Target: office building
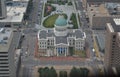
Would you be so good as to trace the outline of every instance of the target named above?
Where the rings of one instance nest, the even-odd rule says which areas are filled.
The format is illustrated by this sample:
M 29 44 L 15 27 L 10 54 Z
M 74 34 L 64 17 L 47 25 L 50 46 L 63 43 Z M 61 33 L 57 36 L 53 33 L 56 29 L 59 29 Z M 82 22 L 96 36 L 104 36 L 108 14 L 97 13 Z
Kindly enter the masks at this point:
M 105 47 L 105 56 L 104 61 L 106 70 L 108 70 L 108 71 L 113 68 L 113 67 L 118 68 L 120 67 L 120 18 L 115 18 L 109 23 L 107 23 L 106 32 L 106 36 L 105 40 L 106 38 Z
M 18 51 L 15 50 L 18 49 L 19 45 L 20 37 L 21 39 L 21 34 L 18 32 L 13 32 L 13 30 L 12 29 L 4 28 L 0 28 L 0 77 L 17 77 L 19 72 L 20 60 L 20 55 L 17 54 L 19 54 Z
M 1 7 L 3 11 L 2 12 L 2 19 L 0 19 L 0 27 L 7 27 L 18 28 L 23 26 L 23 23 L 24 15 L 26 12 L 29 0 L 15 0 L 11 1 L 7 1 L 6 4 L 7 2 L 6 9 L 4 4 L 4 6 L 2 5 L 0 5 L 0 8 L 1 6 L 0 11 L 1 9 Z M 3 1 L 5 5 L 5 1 L 4 0 L 0 0 L 3 5 Z
M 110 22 L 111 20 L 111 18 L 120 17 L 120 9 L 119 11 L 120 5 L 120 0 L 83 0 L 83 4 L 87 4 L 85 5 L 86 7 L 85 6 L 86 14 L 85 12 L 86 16 L 86 17 L 88 20 L 92 29 L 97 29 L 97 30 L 101 29 L 105 29 L 106 27 L 105 28 L 106 23 Z

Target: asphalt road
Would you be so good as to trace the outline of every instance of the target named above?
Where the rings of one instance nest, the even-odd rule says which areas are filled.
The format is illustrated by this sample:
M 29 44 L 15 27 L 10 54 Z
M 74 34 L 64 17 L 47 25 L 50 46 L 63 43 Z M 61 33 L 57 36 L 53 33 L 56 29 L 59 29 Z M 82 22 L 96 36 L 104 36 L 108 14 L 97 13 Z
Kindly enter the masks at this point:
M 88 44 L 90 51 L 90 60 L 92 60 L 92 61 L 87 63 L 90 65 L 93 64 L 92 67 L 94 70 L 95 77 L 96 75 L 97 77 L 99 73 L 98 72 L 98 65 L 101 65 L 99 64 L 103 65 L 103 62 L 96 60 L 96 58 L 94 57 L 96 57 L 94 52 L 92 51 L 93 45 L 93 37 L 92 39 L 93 34 L 91 33 L 93 33 L 92 29 L 91 29 L 89 24 L 86 19 L 86 18 L 85 14 L 86 16 L 85 12 L 86 13 L 84 9 L 83 8 L 81 0 L 76 0 L 77 8 L 77 10 L 80 10 L 81 16 L 80 17 L 82 18 L 80 18 L 82 25 L 82 27 L 81 27 L 84 32 L 85 30 L 86 34 L 86 38 L 87 36 L 86 40 Z M 92 62 L 92 63 L 91 64 L 91 62 Z

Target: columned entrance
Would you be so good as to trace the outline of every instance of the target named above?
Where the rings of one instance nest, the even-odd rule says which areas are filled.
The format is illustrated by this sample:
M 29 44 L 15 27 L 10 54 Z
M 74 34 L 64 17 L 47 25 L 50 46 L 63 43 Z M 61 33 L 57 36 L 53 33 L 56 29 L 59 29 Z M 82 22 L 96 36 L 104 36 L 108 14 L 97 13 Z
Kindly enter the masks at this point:
M 67 50 L 66 48 L 58 47 L 57 49 L 56 47 L 57 56 L 66 56 L 67 52 L 66 54 Z

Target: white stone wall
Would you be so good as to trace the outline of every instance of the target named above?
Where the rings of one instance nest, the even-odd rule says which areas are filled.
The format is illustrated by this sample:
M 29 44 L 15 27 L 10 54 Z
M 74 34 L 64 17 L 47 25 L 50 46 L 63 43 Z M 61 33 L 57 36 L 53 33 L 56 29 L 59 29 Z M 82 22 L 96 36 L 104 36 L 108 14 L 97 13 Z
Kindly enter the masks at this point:
M 48 48 L 50 46 L 54 46 L 55 41 L 54 38 L 55 37 L 51 37 L 49 38 L 48 36 L 47 44 Z
M 84 50 L 85 42 L 85 40 L 79 39 L 77 40 L 75 40 L 75 50 Z
M 68 46 L 64 44 L 60 44 L 55 46 L 56 55 L 59 56 L 58 49 L 59 48 L 65 48 L 65 54 L 63 55 L 67 56 L 69 54 L 68 51 Z
M 74 47 L 75 43 L 74 37 L 68 37 L 68 42 L 70 47 Z
M 39 42 L 39 49 L 47 49 L 47 40 L 44 40 L 40 39 Z

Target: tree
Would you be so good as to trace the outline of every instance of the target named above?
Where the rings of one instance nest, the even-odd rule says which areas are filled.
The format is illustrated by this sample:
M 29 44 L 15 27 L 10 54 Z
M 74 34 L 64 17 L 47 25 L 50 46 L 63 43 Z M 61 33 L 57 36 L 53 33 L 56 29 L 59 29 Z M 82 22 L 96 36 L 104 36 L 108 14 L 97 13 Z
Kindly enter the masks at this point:
M 52 67 L 51 66 L 51 71 L 50 69 L 52 76 L 50 77 L 57 77 L 57 75 L 56 70 Z
M 76 75 L 77 70 L 76 67 L 73 67 L 70 73 L 70 77 L 75 77 Z
M 70 77 L 88 77 L 89 70 L 86 68 L 77 68 L 73 67 L 71 70 L 70 75 Z
M 59 73 L 59 77 L 67 77 L 67 72 L 65 71 L 60 71 Z
M 40 68 L 38 69 L 39 75 L 39 77 L 57 77 L 57 75 L 56 71 L 52 66 L 50 70 L 48 67 L 44 67 L 46 68 Z
M 87 68 L 83 68 L 83 77 L 88 77 L 89 70 Z

